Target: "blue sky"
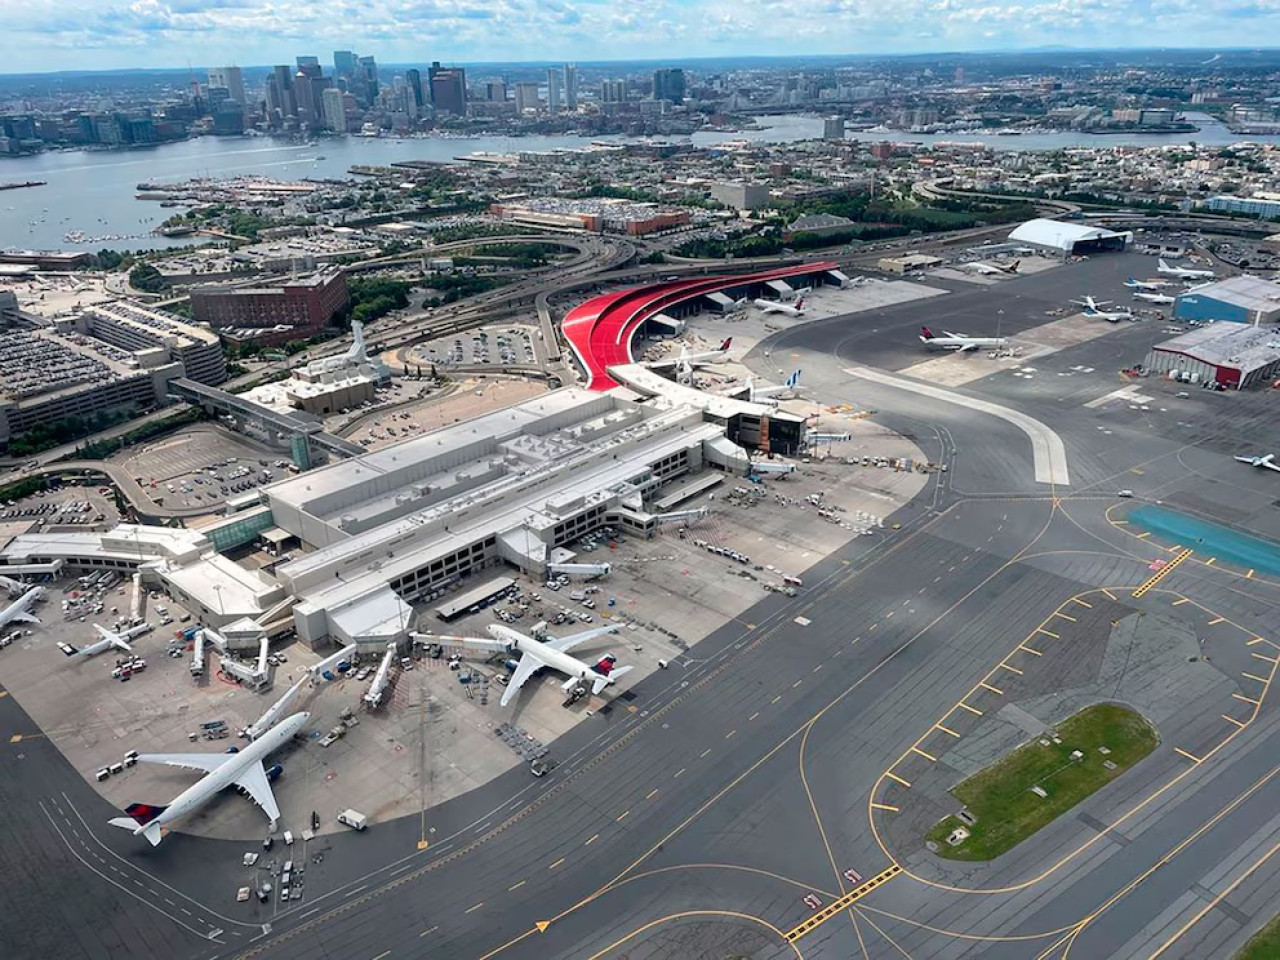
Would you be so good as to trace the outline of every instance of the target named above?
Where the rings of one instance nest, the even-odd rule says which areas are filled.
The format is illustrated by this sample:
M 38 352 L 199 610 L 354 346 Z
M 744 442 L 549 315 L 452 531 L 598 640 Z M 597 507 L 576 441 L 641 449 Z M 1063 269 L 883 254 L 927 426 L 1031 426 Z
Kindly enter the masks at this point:
M 226 64 L 254 65 L 290 61 L 299 53 L 314 53 L 327 63 L 334 48 L 374 54 L 381 62 L 647 59 L 733 55 L 896 53 L 1020 48 L 1059 45 L 1084 47 L 1243 46 L 1261 37 L 1280 43 L 1280 0 L 985 0 L 641 0 L 83 0 L 0 0 L 0 68 L 3 72 Z

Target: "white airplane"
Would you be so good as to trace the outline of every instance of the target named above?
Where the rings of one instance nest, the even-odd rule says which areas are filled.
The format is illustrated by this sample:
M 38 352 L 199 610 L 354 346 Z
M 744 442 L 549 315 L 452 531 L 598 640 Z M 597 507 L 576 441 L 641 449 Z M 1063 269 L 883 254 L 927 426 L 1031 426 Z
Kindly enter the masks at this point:
M 279 809 L 270 786 L 270 778 L 262 759 L 286 743 L 305 726 L 311 714 L 301 711 L 281 722 L 238 753 L 215 753 L 143 754 L 137 758 L 141 762 L 165 764 L 204 772 L 204 776 L 167 805 L 159 806 L 141 803 L 133 803 L 124 810 L 127 816 L 110 819 L 109 824 L 133 831 L 134 836 L 143 835 L 154 846 L 160 844 L 168 824 L 200 808 L 227 786 L 238 786 L 269 816 L 273 827 L 280 817 Z
M 1015 260 L 1007 264 L 978 262 L 961 263 L 960 269 L 985 275 L 1011 275 L 1016 274 L 1021 260 Z
M 1158 259 L 1158 272 L 1161 274 L 1186 279 L 1203 279 L 1212 278 L 1216 275 L 1213 270 L 1181 267 L 1168 265 L 1164 259 Z
M 686 345 L 682 344 L 680 354 L 673 358 L 666 359 L 649 362 L 645 365 L 651 368 L 691 366 L 720 360 L 725 357 L 732 344 L 732 336 L 722 341 L 721 345 L 716 350 L 690 354 Z
M 726 392 L 725 396 L 738 397 L 745 395 L 750 402 L 761 402 L 766 401 L 786 392 L 795 391 L 799 386 L 801 370 L 797 369 L 780 385 L 768 387 L 756 387 L 753 377 L 748 377 L 744 384 L 733 388 Z
M 1100 309 L 1111 301 L 1097 301 L 1089 295 L 1080 300 L 1075 300 L 1071 302 L 1085 307 L 1084 314 L 1090 318 L 1101 319 L 1114 323 L 1123 320 L 1130 320 L 1134 319 L 1132 312 L 1128 310 L 1112 311 Z
M 304 685 L 311 681 L 307 676 L 296 683 L 277 701 L 263 713 L 259 719 L 245 729 L 244 734 L 249 740 L 255 740 L 272 729 L 292 704 Z
M 783 314 L 788 316 L 797 317 L 804 315 L 804 297 L 800 297 L 792 304 L 762 299 L 753 300 L 755 306 L 765 314 Z
M 1234 459 L 1240 462 L 1246 463 L 1253 467 L 1269 469 L 1275 471 L 1280 472 L 1280 465 L 1275 462 L 1276 454 L 1268 454 L 1257 456 L 1235 456 Z
M 566 693 L 580 682 L 590 682 L 594 694 L 598 694 L 630 670 L 631 666 L 616 667 L 616 658 L 608 653 L 593 665 L 568 655 L 568 651 L 592 639 L 616 632 L 620 628 L 615 625 L 592 629 L 560 638 L 541 641 L 499 624 L 492 624 L 486 628 L 492 639 L 480 639 L 456 637 L 435 637 L 436 642 L 458 642 L 468 647 L 507 652 L 521 652 L 521 657 L 501 699 L 501 706 L 507 706 L 530 677 L 541 668 L 549 667 L 567 676 L 567 681 L 562 686 Z
M 24 583 L 6 576 L 0 575 L 0 587 L 3 587 L 8 593 L 10 597 L 18 597 L 29 589 L 30 585 Z
M 1141 281 L 1129 276 L 1123 285 L 1132 290 L 1151 291 L 1156 291 L 1171 285 L 1170 281 L 1157 280 L 1153 281 Z
M 1159 293 L 1145 292 L 1134 292 L 1132 297 L 1148 302 L 1158 304 L 1172 304 L 1176 302 L 1176 297 L 1171 295 Z
M 128 653 L 133 651 L 129 640 L 151 631 L 151 624 L 143 623 L 119 632 L 113 632 L 97 624 L 93 624 L 94 629 L 99 633 L 100 639 L 84 647 L 78 648 L 59 640 L 57 645 L 67 657 L 92 657 L 112 649 Z
M 1000 348 L 1006 346 L 1008 339 L 1001 337 L 971 337 L 944 331 L 943 335 L 934 334 L 928 326 L 924 326 L 919 340 L 929 348 L 937 348 L 961 352 L 968 352 L 986 348 Z
M 30 613 L 30 608 L 38 601 L 44 598 L 46 591 L 43 587 L 35 586 L 28 589 L 22 596 L 0 611 L 0 630 L 14 622 L 31 622 L 40 623 L 39 618 Z

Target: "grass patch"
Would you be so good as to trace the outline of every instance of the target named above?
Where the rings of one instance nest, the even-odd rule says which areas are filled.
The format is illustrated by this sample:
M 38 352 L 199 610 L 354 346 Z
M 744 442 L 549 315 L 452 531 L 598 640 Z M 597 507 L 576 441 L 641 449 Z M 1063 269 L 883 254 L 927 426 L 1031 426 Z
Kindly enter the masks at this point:
M 1004 759 L 959 784 L 951 792 L 978 821 L 970 827 L 955 816 L 947 816 L 930 830 L 926 838 L 939 844 L 938 854 L 947 859 L 987 861 L 1009 850 L 1121 774 L 1151 752 L 1158 743 L 1154 728 L 1136 712 L 1121 706 L 1104 704 L 1087 707 L 1062 723 L 1057 731 L 1062 743 L 1055 743 L 1046 735 L 1020 747 Z M 971 835 L 954 847 L 946 839 L 960 826 L 970 830 Z M 1043 798 L 1030 791 L 1037 784 L 1048 794 Z M 1075 750 L 1084 754 L 1081 760 L 1071 758 Z M 1111 753 L 1103 755 L 1098 747 L 1106 747 Z M 1040 739 L 1049 739 L 1049 746 L 1041 746 Z
M 1280 915 L 1276 915 L 1268 924 L 1246 943 L 1244 947 L 1236 954 L 1234 960 L 1275 960 L 1280 957 Z

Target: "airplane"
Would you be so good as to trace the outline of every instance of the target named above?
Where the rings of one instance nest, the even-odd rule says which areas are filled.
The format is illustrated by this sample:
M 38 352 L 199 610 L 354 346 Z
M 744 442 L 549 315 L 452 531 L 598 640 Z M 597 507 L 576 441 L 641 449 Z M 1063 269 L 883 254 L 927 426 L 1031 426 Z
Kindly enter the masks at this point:
M 1158 293 L 1142 292 L 1136 292 L 1132 294 L 1134 298 L 1157 304 L 1172 304 L 1176 302 L 1176 297 L 1171 295 Z
M 38 601 L 44 598 L 46 594 L 45 587 L 35 586 L 30 588 L 18 599 L 0 611 L 0 630 L 15 622 L 31 622 L 40 623 L 39 618 L 30 613 L 30 608 Z
M 993 337 L 989 338 L 973 337 L 946 332 L 941 336 L 934 334 L 929 327 L 925 326 L 919 339 L 922 343 L 931 348 L 935 347 L 963 353 L 985 348 L 998 348 L 1006 346 L 1008 339 L 1001 337 Z
M 961 269 L 985 275 L 1011 275 L 1016 274 L 1021 260 L 1015 260 L 1008 264 L 977 262 L 972 262 L 960 264 Z
M 1280 465 L 1275 462 L 1276 454 L 1268 454 L 1256 456 L 1235 456 L 1234 459 L 1240 462 L 1246 463 L 1253 467 L 1269 469 L 1275 471 L 1280 472 Z
M 1081 300 L 1074 300 L 1073 303 L 1085 306 L 1084 314 L 1089 317 L 1108 321 L 1114 323 L 1123 320 L 1130 320 L 1134 319 L 1132 312 L 1128 310 L 1118 311 L 1107 311 L 1100 309 L 1111 301 L 1097 301 L 1089 295 Z
M 569 677 L 562 686 L 567 694 L 580 682 L 590 681 L 593 693 L 598 694 L 630 670 L 631 666 L 616 667 L 616 659 L 609 653 L 592 665 L 569 655 L 568 651 L 592 639 L 616 632 L 620 628 L 616 625 L 596 628 L 560 638 L 541 641 L 499 624 L 493 624 L 486 627 L 491 639 L 435 637 L 433 642 L 454 641 L 469 647 L 504 652 L 520 652 L 522 656 L 500 701 L 500 706 L 507 706 L 530 677 L 541 668 L 549 667 Z
M 17 597 L 29 589 L 30 585 L 23 583 L 22 581 L 13 579 L 6 576 L 0 575 L 0 587 L 3 587 L 8 593 L 10 597 Z
M 1155 291 L 1167 287 L 1171 285 L 1170 281 L 1157 280 L 1153 281 L 1141 281 L 1129 276 L 1123 285 L 1133 290 L 1150 291 Z
M 782 314 L 794 317 L 803 316 L 805 312 L 804 307 L 804 297 L 798 297 L 794 304 L 785 303 L 763 299 L 757 299 L 753 301 L 755 306 L 765 314 Z
M 143 623 L 119 632 L 110 631 L 98 624 L 93 625 L 100 636 L 100 639 L 82 648 L 77 648 L 59 640 L 57 645 L 67 657 L 93 657 L 100 653 L 114 649 L 128 653 L 133 651 L 128 641 L 152 630 L 151 624 Z
M 1166 275 L 1186 279 L 1214 278 L 1214 271 L 1206 269 L 1198 269 L 1174 266 L 1168 265 L 1164 259 L 1158 259 L 1158 273 Z
M 751 402 L 763 402 L 789 391 L 798 389 L 801 374 L 801 370 L 797 369 L 780 385 L 768 387 L 757 387 L 754 382 L 754 378 L 748 377 L 744 384 L 733 388 L 724 395 L 732 397 L 738 397 L 745 393 L 747 399 Z
M 142 803 L 131 804 L 124 810 L 127 816 L 110 819 L 110 824 L 143 836 L 154 846 L 159 845 L 170 823 L 200 808 L 227 786 L 238 786 L 269 816 L 273 829 L 281 814 L 270 786 L 270 776 L 262 761 L 267 756 L 285 744 L 306 725 L 311 714 L 302 711 L 284 720 L 237 753 L 213 753 L 142 754 L 137 758 L 140 762 L 165 764 L 204 772 L 204 776 L 167 805 L 158 806 Z
M 724 339 L 716 350 L 690 354 L 686 345 L 682 344 L 680 353 L 677 357 L 649 362 L 645 365 L 651 368 L 659 368 L 669 366 L 674 366 L 678 367 L 695 365 L 723 359 L 732 345 L 733 337 Z

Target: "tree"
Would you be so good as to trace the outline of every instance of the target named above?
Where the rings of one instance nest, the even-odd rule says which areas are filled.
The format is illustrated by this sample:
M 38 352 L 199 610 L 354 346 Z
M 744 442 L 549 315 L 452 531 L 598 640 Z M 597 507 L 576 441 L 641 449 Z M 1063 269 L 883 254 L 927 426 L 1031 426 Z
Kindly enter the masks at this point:
M 168 289 L 171 285 L 169 280 L 161 274 L 156 267 L 148 263 L 141 263 L 132 268 L 129 274 L 129 283 L 136 289 L 150 293 L 160 293 Z

